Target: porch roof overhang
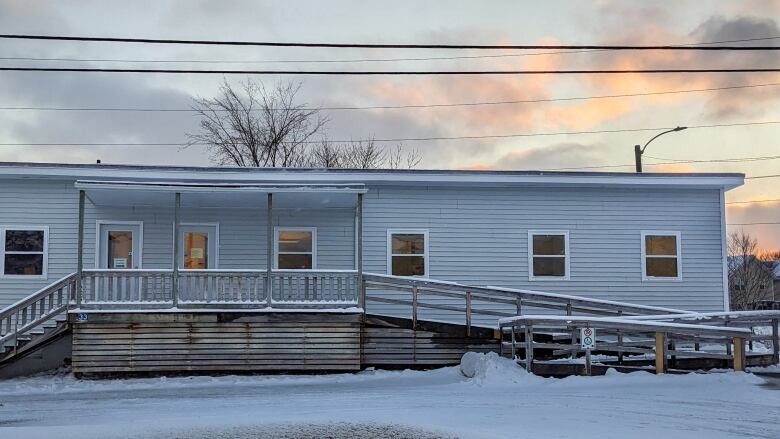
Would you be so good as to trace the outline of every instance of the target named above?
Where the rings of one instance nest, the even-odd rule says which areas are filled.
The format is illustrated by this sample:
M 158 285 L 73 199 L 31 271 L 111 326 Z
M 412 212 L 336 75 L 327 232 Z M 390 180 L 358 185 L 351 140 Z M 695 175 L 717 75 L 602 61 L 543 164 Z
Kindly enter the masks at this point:
M 330 208 L 353 207 L 356 202 L 356 194 L 367 193 L 367 188 L 362 184 L 265 184 L 246 182 L 217 182 L 201 183 L 154 181 L 81 180 L 77 180 L 74 185 L 78 189 L 84 190 L 92 203 L 97 205 L 116 206 L 171 206 L 174 193 L 182 193 L 182 207 L 263 207 L 266 199 L 261 194 L 275 194 L 274 205 L 280 208 Z

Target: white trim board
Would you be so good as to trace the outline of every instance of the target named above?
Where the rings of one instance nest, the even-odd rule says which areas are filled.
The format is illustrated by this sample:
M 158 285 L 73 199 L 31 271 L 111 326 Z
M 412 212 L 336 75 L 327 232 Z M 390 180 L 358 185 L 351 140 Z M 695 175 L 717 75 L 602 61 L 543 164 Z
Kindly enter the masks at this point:
M 215 242 L 214 269 L 219 269 L 220 239 L 220 222 L 180 222 L 180 227 L 186 227 L 190 226 L 195 227 L 215 227 L 215 234 L 214 238 Z M 172 236 L 175 235 L 175 224 L 172 222 Z M 183 244 L 181 242 L 179 248 L 182 253 L 180 256 L 183 256 Z M 182 267 L 180 267 L 180 270 L 192 271 Z M 174 242 L 172 242 L 172 251 L 175 246 Z M 175 240 L 179 237 L 174 236 Z

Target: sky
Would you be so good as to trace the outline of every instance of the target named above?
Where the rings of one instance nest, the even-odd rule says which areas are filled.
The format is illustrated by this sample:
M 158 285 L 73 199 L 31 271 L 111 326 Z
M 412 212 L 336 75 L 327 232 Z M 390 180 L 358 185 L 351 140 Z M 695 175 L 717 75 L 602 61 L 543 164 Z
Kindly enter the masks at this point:
M 697 0 L 657 1 L 577 0 L 517 1 L 299 1 L 277 2 L 238 0 L 102 1 L 0 1 L 0 29 L 5 33 L 188 39 L 447 44 L 685 44 L 780 36 L 780 0 Z M 0 65 L 257 69 L 449 69 L 528 69 L 780 67 L 780 55 L 772 52 L 633 52 L 611 51 L 545 54 L 522 51 L 481 52 L 473 51 L 285 48 L 153 45 L 0 40 L 0 58 L 57 58 L 191 61 L 195 60 L 232 61 L 218 64 L 43 61 L 0 59 Z M 409 109 L 328 111 L 327 137 L 334 139 L 437 137 L 574 132 L 780 121 L 780 84 L 749 88 L 620 98 L 572 100 L 503 105 Z M 314 106 L 406 105 L 582 97 L 780 83 L 780 75 L 772 73 L 735 74 L 583 76 L 557 75 L 529 76 L 255 77 L 269 85 L 277 81 L 302 81 L 299 102 Z M 235 84 L 245 76 L 133 74 L 0 72 L 0 106 L 190 108 L 194 97 L 214 97 L 223 79 Z M 519 170 L 621 165 L 600 170 L 633 171 L 633 145 L 646 142 L 655 132 L 634 132 L 412 142 L 404 142 L 404 148 L 420 152 L 422 168 Z M 198 130 L 198 117 L 186 112 L 79 112 L 0 110 L 0 143 L 185 143 L 187 134 Z M 740 172 L 750 176 L 778 174 L 780 159 L 762 159 L 748 162 L 651 165 L 655 162 L 780 156 L 780 124 L 690 129 L 661 137 L 649 146 L 645 160 L 646 172 Z M 28 147 L 0 146 L 0 161 L 145 164 L 210 165 L 212 156 L 202 147 Z M 728 204 L 727 223 L 780 222 L 780 202 Z M 727 203 L 780 198 L 779 178 L 749 179 L 744 186 L 727 193 Z M 780 225 L 729 226 L 731 231 L 742 229 L 757 237 L 762 248 L 780 248 Z M 336 63 L 292 63 L 288 61 L 376 59 L 404 58 L 408 60 Z M 417 58 L 496 55 L 488 58 L 409 60 Z M 780 45 L 778 39 L 756 42 L 763 45 Z

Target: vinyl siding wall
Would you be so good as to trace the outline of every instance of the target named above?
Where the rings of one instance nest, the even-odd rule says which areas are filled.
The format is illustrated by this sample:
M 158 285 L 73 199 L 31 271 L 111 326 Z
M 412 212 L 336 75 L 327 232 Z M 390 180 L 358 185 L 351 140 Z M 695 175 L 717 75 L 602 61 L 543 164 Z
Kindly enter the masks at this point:
M 467 283 L 513 287 L 701 311 L 723 310 L 723 273 L 719 190 L 544 187 L 466 189 L 389 187 L 371 187 L 364 199 L 364 271 L 387 274 L 387 229 L 408 228 L 429 230 L 430 278 Z M 75 270 L 76 260 L 78 193 L 71 182 L 5 181 L 0 196 L 0 225 L 42 225 L 50 227 L 48 280 L 0 279 L 0 308 Z M 265 209 L 183 209 L 181 220 L 185 223 L 219 223 L 219 268 L 263 269 L 266 265 Z M 85 267 L 94 267 L 95 221 L 143 221 L 143 268 L 171 268 L 173 209 L 94 207 L 88 200 L 85 236 Z M 354 209 L 275 209 L 274 225 L 317 227 L 318 268 L 349 269 L 354 267 Z M 528 230 L 569 230 L 570 279 L 565 281 L 528 281 Z M 682 281 L 642 281 L 641 230 L 680 231 L 682 249 Z M 368 311 L 409 313 L 373 304 Z M 434 313 L 431 318 L 444 317 Z

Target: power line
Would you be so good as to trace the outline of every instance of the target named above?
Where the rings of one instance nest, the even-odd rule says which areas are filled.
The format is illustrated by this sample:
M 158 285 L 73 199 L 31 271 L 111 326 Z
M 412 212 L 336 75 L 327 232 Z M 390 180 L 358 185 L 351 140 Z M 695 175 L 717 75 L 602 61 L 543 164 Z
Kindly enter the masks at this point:
M 588 53 L 610 51 L 610 49 L 596 49 L 592 50 L 562 51 L 509 54 L 432 57 L 379 58 L 366 58 L 333 60 L 329 59 L 311 60 L 291 59 L 283 60 L 181 60 L 159 59 L 129 59 L 107 58 L 88 58 L 62 57 L 58 58 L 26 57 L 0 57 L 0 60 L 29 61 L 87 62 L 146 63 L 188 63 L 211 64 L 250 64 L 301 63 L 355 63 L 378 62 L 421 61 L 454 60 L 537 56 L 550 55 Z M 683 44 L 673 46 L 693 46 L 769 40 L 778 40 L 780 36 L 768 37 Z
M 488 135 L 412 137 L 402 138 L 371 138 L 370 140 L 380 143 L 390 142 L 421 141 L 456 140 L 494 139 L 505 138 L 537 137 L 565 135 L 600 134 L 654 131 L 660 131 L 670 129 L 666 127 L 653 127 L 651 128 L 639 128 L 604 130 L 534 133 L 523 133 Z M 186 146 L 205 146 L 210 145 L 205 143 L 172 142 L 148 143 L 112 143 L 108 142 L 94 143 L 77 142 L 73 143 L 0 143 L 0 146 L 175 146 L 179 147 Z M 780 124 L 780 121 L 762 121 L 758 122 L 750 122 L 723 124 L 689 125 L 689 129 L 769 125 Z M 299 142 L 295 144 L 319 144 L 323 142 L 332 143 L 347 143 L 354 142 L 355 138 L 345 140 L 319 140 Z
M 605 99 L 679 94 L 690 93 L 754 88 L 775 86 L 779 87 L 780 83 L 757 84 L 682 90 L 604 95 L 564 97 L 558 98 L 493 101 L 425 104 L 392 105 L 356 106 L 306 107 L 301 108 L 307 110 L 322 110 L 326 111 L 357 110 L 400 109 L 484 106 L 523 104 L 530 103 L 541 103 L 598 99 Z M 160 108 L 94 107 L 0 107 L 0 111 L 15 110 L 46 111 L 85 111 L 148 112 L 199 112 L 192 108 L 172 108 L 168 109 Z M 282 111 L 286 108 L 272 108 L 271 111 Z M 230 110 L 217 109 L 216 111 L 225 112 Z M 254 109 L 254 111 L 265 111 L 260 109 Z
M 646 163 L 645 166 L 654 166 L 676 164 L 707 163 L 733 163 L 746 162 L 763 161 L 780 159 L 780 155 L 771 156 L 753 157 L 730 158 L 701 160 L 685 160 L 663 159 L 658 158 L 645 155 L 644 157 L 657 159 L 660 160 L 669 160 L 669 161 L 653 163 Z M 612 168 L 633 167 L 636 165 L 634 164 L 617 164 L 613 165 L 607 165 L 580 167 L 550 168 L 545 170 L 552 171 L 579 170 Z
M 769 50 L 773 51 L 780 50 L 780 46 L 703 46 L 681 45 L 541 45 L 504 45 L 458 44 L 396 44 L 297 42 L 241 41 L 213 40 L 162 39 L 144 38 L 95 37 L 10 34 L 0 34 L 0 39 L 14 39 L 59 41 L 98 42 L 156 44 L 195 45 L 286 47 L 330 48 L 404 49 L 442 49 L 495 50 L 538 50 L 549 49 L 562 50 L 579 49 L 610 50 L 695 50 L 718 51 L 727 50 L 744 51 Z
M 755 176 L 745 177 L 746 181 L 748 179 L 756 179 L 775 178 L 780 177 L 780 174 L 772 174 L 774 175 L 769 175 Z
M 728 226 L 746 226 L 765 225 L 780 225 L 780 222 L 752 222 L 750 223 L 727 223 Z
M 390 76 L 432 75 L 439 76 L 464 75 L 532 75 L 555 74 L 651 74 L 706 73 L 775 73 L 780 72 L 780 68 L 746 68 L 660 69 L 625 69 L 621 70 L 609 69 L 557 70 L 428 70 L 394 71 L 381 70 L 365 71 L 313 70 L 212 70 L 190 69 L 133 69 L 111 68 L 78 68 L 56 67 L 16 67 L 0 67 L 0 71 L 43 72 L 57 72 L 126 73 L 188 74 L 255 75 L 301 75 L 354 76 L 377 76 L 381 75 Z
M 762 199 L 758 200 L 738 201 L 726 202 L 725 204 L 729 205 L 738 204 L 748 204 L 761 203 L 780 202 L 780 198 L 775 198 L 777 199 Z

